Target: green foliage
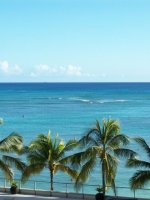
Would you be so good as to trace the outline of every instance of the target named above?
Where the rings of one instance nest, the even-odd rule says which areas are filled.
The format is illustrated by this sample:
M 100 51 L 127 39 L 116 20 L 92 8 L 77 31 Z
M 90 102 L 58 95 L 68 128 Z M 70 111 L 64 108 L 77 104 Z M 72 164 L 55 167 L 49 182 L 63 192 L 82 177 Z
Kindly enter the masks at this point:
M 134 168 L 139 168 L 133 175 L 130 179 L 130 183 L 131 189 L 137 189 L 141 188 L 150 181 L 150 162 L 149 160 L 147 161 L 135 158 L 132 158 L 127 161 L 127 167 Z M 146 141 L 142 138 L 139 137 L 134 139 L 141 147 L 144 151 L 146 156 L 144 157 L 150 158 L 150 148 Z
M 21 161 L 19 159 L 12 156 L 8 156 L 8 153 L 18 153 L 22 147 L 22 137 L 18 134 L 14 132 L 6 137 L 4 139 L 0 140 L 0 151 L 2 154 L 2 156 L 0 158 L 0 169 L 3 171 L 6 178 L 6 179 L 11 180 L 12 180 L 13 174 L 12 170 L 10 166 L 15 165 L 20 171 L 21 169 L 21 165 L 23 170 L 23 163 L 21 164 Z M 0 118 L 0 124 L 4 123 L 3 122 L 2 118 L 1 120 Z M 4 153 L 7 153 L 7 155 L 4 155 Z
M 17 182 L 16 181 L 12 181 L 11 183 L 11 187 L 16 187 L 17 189 Z
M 79 143 L 81 147 L 82 151 L 77 153 L 76 154 L 72 156 L 71 161 L 72 161 L 72 165 L 76 167 L 78 166 L 82 166 L 79 174 L 76 180 L 76 187 L 87 180 L 89 175 L 98 162 L 100 166 L 100 172 L 102 169 L 102 189 L 104 194 L 105 194 L 106 186 L 111 186 L 115 193 L 115 179 L 117 170 L 118 160 L 118 156 L 130 157 L 134 157 L 136 154 L 135 152 L 129 149 L 125 148 L 122 147 L 125 146 L 129 143 L 129 139 L 126 135 L 122 134 L 120 134 L 120 127 L 118 121 L 110 119 L 106 120 L 104 119 L 102 122 L 102 126 L 97 120 L 95 126 L 90 129 L 80 140 Z
M 96 190 L 98 193 L 102 193 L 103 191 L 103 187 L 98 186 L 96 189 Z
M 57 133 L 54 138 L 53 140 L 49 131 L 47 135 L 43 134 L 39 134 L 36 139 L 31 142 L 29 146 L 29 150 L 27 154 L 28 165 L 25 169 L 22 175 L 22 181 L 26 181 L 31 176 L 29 175 L 38 174 L 45 168 L 49 169 L 51 186 L 50 190 L 53 190 L 53 177 L 59 170 L 68 174 L 74 179 L 77 177 L 77 172 L 71 168 L 68 164 L 69 160 L 66 156 L 66 152 L 67 152 L 73 149 L 77 144 L 76 140 L 71 140 L 69 141 L 65 144 L 63 140 L 60 140 Z

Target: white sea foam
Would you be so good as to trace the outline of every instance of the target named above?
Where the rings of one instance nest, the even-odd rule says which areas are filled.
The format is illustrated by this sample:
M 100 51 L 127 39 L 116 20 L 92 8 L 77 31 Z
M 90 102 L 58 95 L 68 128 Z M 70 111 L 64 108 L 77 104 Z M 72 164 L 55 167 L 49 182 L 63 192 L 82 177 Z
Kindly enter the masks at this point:
M 120 99 L 108 99 L 96 100 L 92 100 L 92 101 L 88 99 L 84 99 L 79 97 L 73 97 L 69 98 L 70 100 L 75 101 L 80 101 L 81 102 L 93 104 L 94 103 L 98 103 L 102 104 L 107 103 L 120 103 L 118 102 L 123 103 L 128 101 L 130 100 Z
M 115 103 L 120 102 L 121 103 L 129 101 L 129 100 L 122 99 L 118 99 L 116 100 L 98 100 L 97 102 L 101 104 L 108 103 Z
M 62 100 L 62 97 L 50 97 L 47 99 L 58 100 Z
M 76 98 L 72 97 L 71 99 L 70 97 L 70 100 L 77 101 L 86 102 L 84 103 L 88 103 L 92 102 L 88 99 Z
M 130 100 L 120 99 L 118 100 L 114 100 L 117 102 L 126 102 Z
M 83 102 L 90 102 L 90 100 L 84 99 L 79 99 Z

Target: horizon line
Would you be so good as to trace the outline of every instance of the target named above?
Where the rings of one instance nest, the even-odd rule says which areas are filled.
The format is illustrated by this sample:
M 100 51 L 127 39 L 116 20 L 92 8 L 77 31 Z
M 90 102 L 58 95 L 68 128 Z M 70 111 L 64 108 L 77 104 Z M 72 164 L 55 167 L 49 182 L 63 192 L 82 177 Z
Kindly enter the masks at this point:
M 110 82 L 112 81 L 108 82 L 104 82 L 106 81 L 102 82 L 94 81 L 96 82 L 92 81 L 94 82 L 85 82 L 87 81 L 79 82 L 49 82 L 45 81 L 33 82 L 23 82 L 25 81 L 21 82 L 17 81 L 19 82 L 0 82 L 0 84 L 32 84 L 30 83 L 36 84 L 40 84 L 38 83 L 45 84 L 55 84 L 59 83 L 58 84 L 62 83 L 69 84 L 69 83 L 72 84 L 70 83 L 77 84 L 90 84 L 88 83 L 92 84 L 97 83 L 103 83 L 101 84 L 106 83 L 106 84 L 109 83 L 107 84 L 112 83 L 117 83 L 115 84 L 124 83 L 136 84 L 139 83 L 150 83 L 150 80 L 149 82 L 147 81 L 141 81 L 137 82 L 139 81 L 133 82 L 127 81 L 123 82 L 119 82 L 115 81 L 117 82 L 114 81 Z

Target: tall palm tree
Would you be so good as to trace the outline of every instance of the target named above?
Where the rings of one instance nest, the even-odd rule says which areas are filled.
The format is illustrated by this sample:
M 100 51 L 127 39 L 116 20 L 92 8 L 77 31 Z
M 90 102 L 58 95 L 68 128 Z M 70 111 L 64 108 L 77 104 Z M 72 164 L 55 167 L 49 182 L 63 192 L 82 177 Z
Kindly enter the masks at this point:
M 0 140 L 0 150 L 1 154 L 0 161 L 0 169 L 4 172 L 5 176 L 8 180 L 12 180 L 13 178 L 13 172 L 11 166 L 14 165 L 20 170 L 23 170 L 25 165 L 24 165 L 23 161 L 22 163 L 18 157 L 14 157 L 13 153 L 18 153 L 22 147 L 22 137 L 18 134 L 14 132 L 15 133 L 12 133 L 6 137 L 4 139 Z M 3 124 L 3 120 L 1 118 L 0 120 L 0 124 Z M 11 155 L 8 154 L 12 153 L 11 154 Z M 4 154 L 5 153 L 7 154 Z
M 135 138 L 135 141 L 141 146 L 145 153 L 145 157 L 149 160 L 147 161 L 136 158 L 130 159 L 127 162 L 127 166 L 129 167 L 136 168 L 140 168 L 140 170 L 136 170 L 138 171 L 134 173 L 130 180 L 130 183 L 131 189 L 137 189 L 142 187 L 150 181 L 150 151 L 150 147 L 146 141 L 142 138 L 138 137 L 140 138 Z M 144 170 L 142 169 L 143 167 L 144 169 Z
M 34 174 L 38 174 L 45 168 L 47 168 L 50 174 L 50 181 L 51 185 L 50 186 L 50 190 L 53 191 L 53 183 L 54 175 L 58 172 L 56 171 L 61 171 L 66 173 L 70 175 L 73 179 L 77 177 L 77 172 L 69 167 L 70 166 L 66 164 L 65 160 L 66 152 L 72 150 L 76 145 L 77 144 L 75 140 L 69 140 L 66 144 L 61 140 L 58 139 L 58 135 L 57 134 L 53 140 L 51 137 L 50 133 L 49 131 L 47 135 L 43 134 L 39 134 L 36 139 L 31 142 L 29 146 L 29 151 L 27 155 L 27 159 L 29 162 L 29 164 L 24 171 L 22 177 L 22 181 L 24 181 L 24 182 L 28 179 L 30 175 Z
M 110 119 L 106 120 L 104 119 L 102 122 L 102 127 L 98 121 L 97 120 L 95 126 L 90 129 L 87 134 L 82 137 L 79 142 L 84 149 L 81 151 L 75 154 L 72 159 L 72 164 L 76 166 L 78 165 L 82 166 L 81 170 L 78 176 L 76 182 L 77 187 L 79 183 L 82 183 L 86 181 L 89 175 L 98 162 L 101 171 L 102 173 L 102 191 L 104 196 L 105 196 L 106 188 L 107 186 L 111 186 L 114 190 L 115 193 L 115 178 L 117 170 L 118 161 L 117 156 L 122 156 L 127 157 L 134 156 L 135 152 L 127 148 L 123 148 L 123 146 L 125 146 L 129 143 L 129 139 L 126 135 L 122 134 L 120 134 L 120 127 L 118 121 Z

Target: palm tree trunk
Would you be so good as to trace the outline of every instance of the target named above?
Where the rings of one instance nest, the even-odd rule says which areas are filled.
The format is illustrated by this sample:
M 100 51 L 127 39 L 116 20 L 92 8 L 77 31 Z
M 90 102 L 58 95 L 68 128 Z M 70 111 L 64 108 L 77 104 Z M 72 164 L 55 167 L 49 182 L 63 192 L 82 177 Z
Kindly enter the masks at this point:
M 104 161 L 102 163 L 102 182 L 103 194 L 105 198 L 105 190 L 106 186 L 105 179 L 105 174 Z
M 50 191 L 53 191 L 53 172 L 54 171 L 50 170 Z

